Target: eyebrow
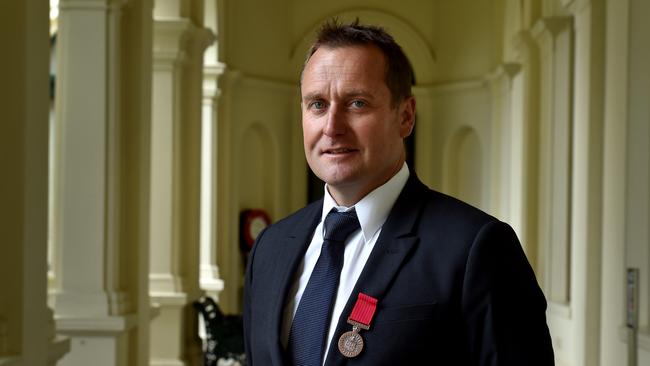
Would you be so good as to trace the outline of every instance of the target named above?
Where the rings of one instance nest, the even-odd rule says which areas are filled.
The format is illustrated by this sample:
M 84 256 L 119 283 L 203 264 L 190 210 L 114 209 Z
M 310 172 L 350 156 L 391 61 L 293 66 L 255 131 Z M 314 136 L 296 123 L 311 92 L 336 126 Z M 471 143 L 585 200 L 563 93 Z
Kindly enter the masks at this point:
M 302 101 L 311 100 L 322 99 L 322 93 L 318 92 L 313 92 L 307 94 L 301 98 Z
M 360 90 L 352 90 L 348 92 L 347 92 L 342 96 L 347 99 L 353 97 L 359 97 L 359 96 L 367 98 L 374 98 L 375 94 L 369 91 L 358 89 Z
M 343 99 L 347 99 L 355 97 L 362 97 L 370 99 L 373 99 L 375 95 L 369 91 L 359 90 L 351 90 L 343 94 Z M 320 92 L 312 92 L 308 93 L 302 97 L 302 101 L 310 100 L 323 99 L 323 94 Z

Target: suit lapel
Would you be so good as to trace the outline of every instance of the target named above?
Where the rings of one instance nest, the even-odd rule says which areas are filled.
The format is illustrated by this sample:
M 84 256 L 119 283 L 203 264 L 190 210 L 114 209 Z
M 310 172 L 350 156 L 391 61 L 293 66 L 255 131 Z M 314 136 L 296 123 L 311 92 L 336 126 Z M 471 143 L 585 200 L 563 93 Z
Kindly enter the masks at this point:
M 384 225 L 373 250 L 338 321 L 337 328 L 329 347 L 326 366 L 338 366 L 346 364 L 346 358 L 338 351 L 338 337 L 346 331 L 350 330 L 351 326 L 347 322 L 347 318 L 350 314 L 360 292 L 367 294 L 378 299 L 380 304 L 385 293 L 388 289 L 393 278 L 401 267 L 404 259 L 415 247 L 420 238 L 413 231 L 422 210 L 423 196 L 427 194 L 428 190 L 417 178 L 412 171 L 409 179 L 402 192 L 395 203 Z
M 298 222 L 294 224 L 293 231 L 283 240 L 278 240 L 278 258 L 274 277 L 272 287 L 278 295 L 274 303 L 270 304 L 272 321 L 270 323 L 271 329 L 268 330 L 269 338 L 269 346 L 272 351 L 271 357 L 274 365 L 284 365 L 284 352 L 280 340 L 281 329 L 284 312 L 284 306 L 289 290 L 293 283 L 294 274 L 304 255 L 305 251 L 309 244 L 314 230 L 320 219 L 323 205 L 322 200 L 320 201 L 313 203 L 308 207 L 306 212 Z

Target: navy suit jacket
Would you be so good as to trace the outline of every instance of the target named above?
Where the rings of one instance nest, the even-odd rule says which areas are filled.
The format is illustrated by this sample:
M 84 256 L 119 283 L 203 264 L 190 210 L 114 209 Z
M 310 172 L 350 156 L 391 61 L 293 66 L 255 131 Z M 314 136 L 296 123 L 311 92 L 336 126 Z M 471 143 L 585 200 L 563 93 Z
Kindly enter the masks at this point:
M 429 189 L 411 171 L 411 176 L 392 209 L 341 316 L 324 365 L 518 365 L 554 365 L 554 357 L 545 315 L 546 301 L 514 232 L 508 225 L 465 203 Z M 313 203 L 266 229 L 258 238 L 249 257 L 244 294 L 244 321 L 245 343 L 249 366 L 289 365 L 280 341 L 283 312 L 294 277 L 321 216 L 322 200 Z M 351 329 L 347 319 L 360 291 L 378 299 L 378 307 L 369 330 L 360 331 L 365 343 L 362 353 L 355 358 L 347 359 L 338 350 L 337 341 L 341 334 Z

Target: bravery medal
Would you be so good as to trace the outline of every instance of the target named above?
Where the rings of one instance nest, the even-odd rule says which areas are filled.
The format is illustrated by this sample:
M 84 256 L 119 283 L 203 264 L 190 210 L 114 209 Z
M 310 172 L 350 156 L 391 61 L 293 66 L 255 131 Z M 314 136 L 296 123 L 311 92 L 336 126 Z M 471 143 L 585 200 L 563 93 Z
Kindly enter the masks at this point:
M 361 352 L 363 348 L 364 344 L 363 339 L 359 333 L 359 327 L 353 325 L 353 330 L 345 333 L 341 336 L 338 342 L 339 351 L 346 357 L 351 358 L 358 356 Z
M 352 330 L 344 333 L 339 339 L 338 344 L 339 351 L 346 357 L 351 358 L 358 356 L 363 349 L 364 345 L 363 339 L 359 333 L 361 329 L 368 330 L 377 306 L 377 299 L 360 292 L 351 314 L 348 318 L 348 323 L 353 326 Z

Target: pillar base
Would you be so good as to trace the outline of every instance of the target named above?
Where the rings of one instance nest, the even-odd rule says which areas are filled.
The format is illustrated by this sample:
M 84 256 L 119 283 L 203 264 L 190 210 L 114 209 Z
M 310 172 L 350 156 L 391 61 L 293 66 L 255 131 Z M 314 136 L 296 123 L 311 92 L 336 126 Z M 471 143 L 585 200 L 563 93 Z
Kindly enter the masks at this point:
M 159 309 L 159 315 L 151 322 L 150 357 L 150 366 L 184 366 L 187 364 L 193 364 L 194 358 L 202 356 L 200 354 L 194 355 L 195 351 L 201 351 L 186 343 L 192 338 L 188 332 L 195 327 L 189 322 L 193 321 L 188 316 L 188 311 L 194 312 L 191 308 L 191 297 L 185 293 L 180 292 L 178 293 L 151 293 L 151 303 Z M 198 347 L 199 342 L 198 331 L 196 337 Z M 186 330 L 180 333 L 180 329 Z
M 70 341 L 70 352 L 57 364 L 61 366 L 89 365 L 98 366 L 115 366 L 128 364 L 128 333 L 136 324 L 136 315 L 130 314 L 123 316 L 91 317 L 55 317 L 56 326 L 58 335 L 68 337 Z

